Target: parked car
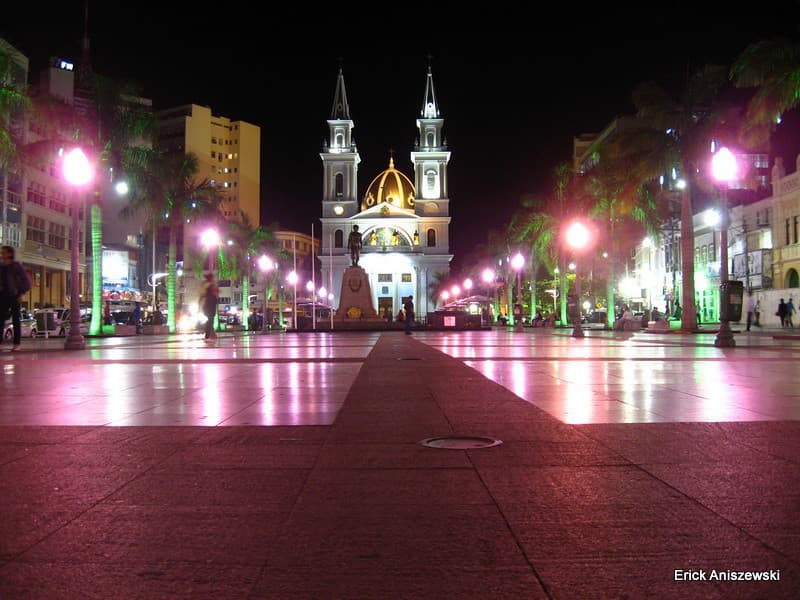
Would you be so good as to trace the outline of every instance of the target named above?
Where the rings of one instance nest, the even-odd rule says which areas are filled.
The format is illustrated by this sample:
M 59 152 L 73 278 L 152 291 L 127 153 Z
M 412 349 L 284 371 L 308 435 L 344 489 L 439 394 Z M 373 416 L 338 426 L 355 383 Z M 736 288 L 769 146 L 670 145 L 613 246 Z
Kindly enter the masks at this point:
M 52 336 L 62 337 L 66 336 L 70 328 L 70 309 L 63 307 L 50 308 L 37 310 L 34 316 L 36 320 L 38 333 L 44 334 L 47 328 L 47 335 Z M 81 315 L 80 328 L 82 334 L 88 334 L 91 314 L 87 310 L 86 314 Z
M 25 311 L 23 311 L 21 315 L 21 336 L 24 337 L 36 338 L 38 331 L 36 321 L 34 318 Z M 3 333 L 3 337 L 5 340 L 9 340 L 13 338 L 13 324 L 10 319 L 5 322 Z

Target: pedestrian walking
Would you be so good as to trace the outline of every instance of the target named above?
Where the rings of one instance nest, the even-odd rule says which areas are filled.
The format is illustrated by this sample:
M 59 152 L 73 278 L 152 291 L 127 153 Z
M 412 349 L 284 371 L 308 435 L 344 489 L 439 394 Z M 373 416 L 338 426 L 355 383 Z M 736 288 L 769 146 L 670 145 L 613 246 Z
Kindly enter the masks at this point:
M 31 288 L 31 282 L 24 268 L 15 258 L 14 248 L 10 246 L 2 246 L 1 252 L 2 256 L 2 264 L 0 264 L 0 322 L 4 325 L 10 311 L 13 331 L 13 342 L 12 351 L 18 351 L 21 347 L 21 304 L 22 298 Z
M 749 290 L 746 305 L 746 331 L 750 331 L 753 323 L 755 311 L 755 300 L 753 296 L 752 291 Z
M 775 314 L 779 318 L 782 329 L 785 327 L 786 313 L 786 304 L 783 298 L 780 299 L 777 310 Z
M 793 302 L 792 297 L 789 297 L 788 301 L 786 304 L 786 314 L 785 321 L 787 326 L 793 329 L 793 315 L 796 311 Z
M 204 276 L 206 281 L 202 285 L 199 304 L 204 314 L 207 318 L 205 326 L 205 331 L 204 340 L 207 342 L 213 342 L 216 338 L 216 333 L 214 330 L 214 318 L 217 311 L 219 290 L 214 279 L 214 274 L 209 272 Z
M 414 311 L 413 296 L 408 296 L 404 304 L 405 316 L 405 335 L 411 335 L 411 332 L 414 320 Z

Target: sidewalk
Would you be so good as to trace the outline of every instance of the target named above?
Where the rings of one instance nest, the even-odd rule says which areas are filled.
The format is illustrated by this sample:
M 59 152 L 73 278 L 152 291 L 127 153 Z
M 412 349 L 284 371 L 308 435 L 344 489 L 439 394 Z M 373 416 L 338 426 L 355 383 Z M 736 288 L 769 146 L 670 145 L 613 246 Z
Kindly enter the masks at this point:
M 0 426 L 0 598 L 576 598 L 795 598 L 800 580 L 800 421 L 566 425 L 463 363 L 421 342 L 465 338 L 379 334 L 330 426 L 190 427 Z M 780 571 L 779 582 L 676 582 L 674 571 L 687 570 Z M 452 433 L 498 437 L 502 446 L 468 451 L 424 448 L 419 440 Z M 231 383 L 258 380 L 258 360 L 234 364 Z M 144 348 L 130 361 L 153 370 L 162 360 Z M 329 335 L 319 345 L 348 339 L 353 357 L 361 337 L 336 338 Z M 7 361 L 4 368 L 24 369 L 25 363 Z M 16 407 L 5 394 L 2 411 Z M 336 386 L 334 375 L 319 385 Z

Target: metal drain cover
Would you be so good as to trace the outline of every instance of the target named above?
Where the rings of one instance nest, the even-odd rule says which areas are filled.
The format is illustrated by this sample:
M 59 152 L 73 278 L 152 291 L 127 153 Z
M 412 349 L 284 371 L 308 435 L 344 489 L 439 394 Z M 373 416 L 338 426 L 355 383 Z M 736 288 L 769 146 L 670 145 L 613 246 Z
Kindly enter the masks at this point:
M 423 446 L 440 449 L 450 449 L 461 450 L 487 448 L 497 446 L 503 444 L 502 440 L 481 436 L 457 436 L 446 436 L 430 438 L 425 439 L 419 442 Z
M 399 357 L 401 358 L 397 358 L 397 360 L 404 361 L 420 361 L 424 359 L 417 357 Z

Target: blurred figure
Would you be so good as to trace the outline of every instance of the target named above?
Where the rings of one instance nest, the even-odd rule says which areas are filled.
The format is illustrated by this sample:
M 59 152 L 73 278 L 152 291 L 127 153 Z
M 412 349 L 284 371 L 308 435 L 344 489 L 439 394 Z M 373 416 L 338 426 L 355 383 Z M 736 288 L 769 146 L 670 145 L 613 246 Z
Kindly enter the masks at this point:
M 206 342 L 213 342 L 216 338 L 216 334 L 214 330 L 214 317 L 217 311 L 219 293 L 219 289 L 216 284 L 213 273 L 209 273 L 204 274 L 205 281 L 202 286 L 199 300 L 199 304 L 203 313 L 207 318 L 204 338 Z
M 22 298 L 31 288 L 31 282 L 22 265 L 15 259 L 14 248 L 10 246 L 2 246 L 2 263 L 0 267 L 0 322 L 4 325 L 10 311 L 13 330 L 13 342 L 12 351 L 18 351 L 21 347 L 21 324 L 20 315 Z

